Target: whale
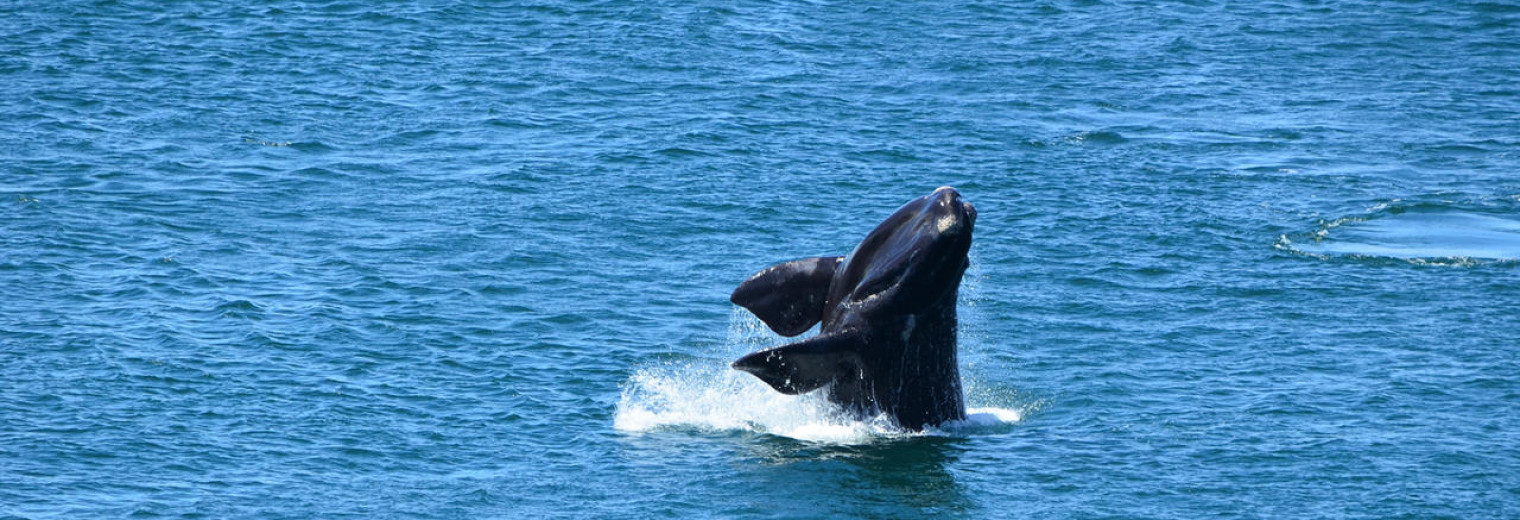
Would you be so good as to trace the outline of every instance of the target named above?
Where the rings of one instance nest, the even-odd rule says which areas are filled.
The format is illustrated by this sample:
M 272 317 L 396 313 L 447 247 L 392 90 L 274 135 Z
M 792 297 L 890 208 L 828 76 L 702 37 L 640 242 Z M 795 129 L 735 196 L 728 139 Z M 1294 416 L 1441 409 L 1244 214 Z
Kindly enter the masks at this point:
M 796 337 L 819 325 L 816 336 L 751 353 L 731 363 L 733 368 L 753 375 L 780 393 L 794 395 L 819 391 L 845 412 L 861 418 L 886 417 L 903 429 L 915 431 L 967 417 L 957 359 L 957 303 L 960 284 L 967 267 L 977 210 L 953 188 L 946 186 L 907 202 L 875 227 L 848 255 L 800 258 L 776 264 L 752 275 L 733 291 L 729 300 L 747 310 L 783 337 Z

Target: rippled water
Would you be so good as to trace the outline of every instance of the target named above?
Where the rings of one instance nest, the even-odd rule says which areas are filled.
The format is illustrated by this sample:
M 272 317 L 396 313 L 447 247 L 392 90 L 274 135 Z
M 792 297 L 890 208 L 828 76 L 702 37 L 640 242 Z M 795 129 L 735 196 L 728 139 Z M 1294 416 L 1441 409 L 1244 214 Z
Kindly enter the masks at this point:
M 1520 253 L 1520 9 L 1507 2 L 1119 2 L 945 3 L 552 1 L 539 3 L 155 2 L 121 1 L 0 4 L 0 503 L 0 517 L 720 517 L 1206 517 L 1499 518 L 1520 516 L 1520 341 Z M 734 357 L 781 341 L 727 302 L 728 291 L 754 271 L 792 257 L 843 253 L 900 203 L 948 183 L 980 210 L 962 303 L 961 358 L 972 419 L 920 435 L 834 417 L 814 399 L 780 397 L 725 367 Z

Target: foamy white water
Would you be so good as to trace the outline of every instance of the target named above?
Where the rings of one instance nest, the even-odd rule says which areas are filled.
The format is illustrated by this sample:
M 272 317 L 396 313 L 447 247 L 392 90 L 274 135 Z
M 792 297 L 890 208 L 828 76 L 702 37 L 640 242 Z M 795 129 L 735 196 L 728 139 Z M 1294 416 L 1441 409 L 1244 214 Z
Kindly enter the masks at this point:
M 829 403 L 815 395 L 791 396 L 778 393 L 747 374 L 730 369 L 719 360 L 642 369 L 625 386 L 613 424 L 619 431 L 640 432 L 664 429 L 727 430 L 746 430 L 812 441 L 849 443 L 860 442 L 892 432 L 891 425 L 883 421 L 879 424 L 847 420 L 839 416 Z
M 864 420 L 842 412 L 819 392 L 796 396 L 778 393 L 751 375 L 730 368 L 725 359 L 705 359 L 641 368 L 625 383 L 614 419 L 614 428 L 627 433 L 674 429 L 721 431 L 749 431 L 778 435 L 805 441 L 850 444 L 868 442 L 875 439 L 919 435 L 958 435 L 992 431 L 1021 420 L 1022 410 L 997 407 L 970 407 L 966 420 L 950 422 L 918 433 L 900 428 L 884 415 Z M 731 317 L 725 354 L 732 357 L 789 341 L 769 332 L 760 321 L 736 307 Z
M 747 374 L 730 369 L 720 361 L 713 360 L 641 369 L 625 386 L 614 419 L 614 428 L 627 432 L 643 432 L 671 429 L 723 431 L 744 430 L 783 436 L 806 441 L 848 444 L 868 442 L 880 438 L 919 435 L 960 435 L 991 431 L 1019 421 L 1022 417 L 1021 410 L 992 407 L 971 407 L 965 420 L 951 422 L 920 432 L 905 431 L 884 416 L 861 420 L 842 413 L 818 393 L 796 396 L 780 394 Z

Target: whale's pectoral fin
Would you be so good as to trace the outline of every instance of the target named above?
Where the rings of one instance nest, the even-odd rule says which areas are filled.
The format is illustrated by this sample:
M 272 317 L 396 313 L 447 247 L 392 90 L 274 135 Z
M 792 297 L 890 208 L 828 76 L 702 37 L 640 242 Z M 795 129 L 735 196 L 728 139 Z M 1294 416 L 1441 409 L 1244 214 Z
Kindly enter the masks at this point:
M 836 269 L 844 257 L 815 257 L 795 260 L 775 265 L 757 273 L 738 286 L 731 296 L 731 301 L 749 310 L 779 334 L 790 337 L 803 333 L 821 320 L 828 292 Z
M 817 336 L 798 342 L 753 353 L 743 357 L 733 363 L 733 368 L 751 373 L 780 392 L 786 394 L 799 394 L 816 390 L 839 378 L 858 373 L 859 369 L 860 351 L 864 344 L 862 337 L 853 333 L 843 333 Z

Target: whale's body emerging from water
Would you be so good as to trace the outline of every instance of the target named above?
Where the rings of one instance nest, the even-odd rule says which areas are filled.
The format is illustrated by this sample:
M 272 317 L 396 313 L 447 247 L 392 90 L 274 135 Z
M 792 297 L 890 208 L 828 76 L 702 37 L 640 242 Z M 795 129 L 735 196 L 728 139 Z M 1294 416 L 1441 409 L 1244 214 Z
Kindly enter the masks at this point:
M 918 430 L 947 421 L 964 419 L 966 414 L 957 364 L 957 299 L 959 285 L 966 267 L 976 212 L 953 188 L 945 187 L 908 202 L 875 228 L 848 256 L 806 258 L 778 264 L 753 275 L 733 292 L 731 301 L 749 310 L 782 336 L 796 336 L 821 323 L 818 336 L 753 353 L 734 362 L 732 367 L 751 373 L 780 392 L 797 395 L 826 387 L 829 400 L 861 415 L 887 414 L 905 429 Z

